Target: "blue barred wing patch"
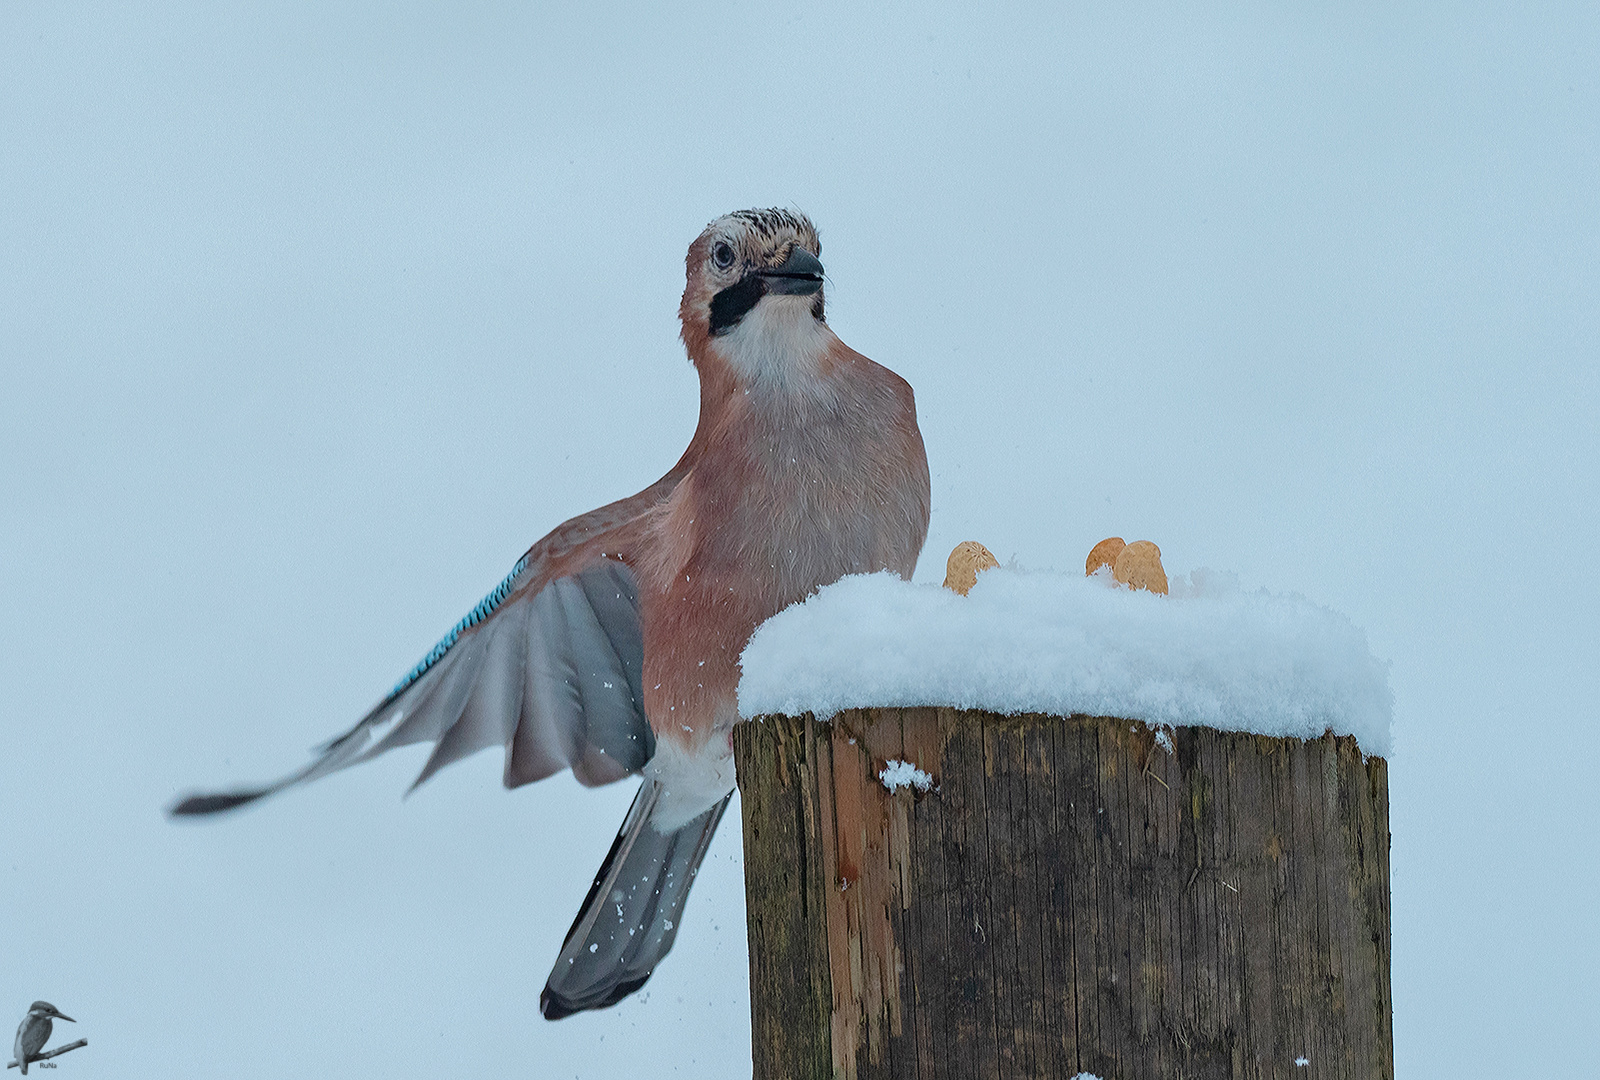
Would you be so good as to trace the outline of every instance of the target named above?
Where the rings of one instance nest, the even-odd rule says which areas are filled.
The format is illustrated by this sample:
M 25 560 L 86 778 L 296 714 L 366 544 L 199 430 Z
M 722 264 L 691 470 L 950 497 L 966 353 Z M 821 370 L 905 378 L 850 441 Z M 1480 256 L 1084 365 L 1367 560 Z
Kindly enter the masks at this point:
M 524 555 L 516 564 L 510 573 L 465 616 L 447 632 L 441 640 L 409 671 L 398 681 L 377 709 L 387 706 L 438 663 L 456 643 L 463 633 L 487 619 L 500 606 L 513 590 L 516 580 L 529 565 L 529 557 Z

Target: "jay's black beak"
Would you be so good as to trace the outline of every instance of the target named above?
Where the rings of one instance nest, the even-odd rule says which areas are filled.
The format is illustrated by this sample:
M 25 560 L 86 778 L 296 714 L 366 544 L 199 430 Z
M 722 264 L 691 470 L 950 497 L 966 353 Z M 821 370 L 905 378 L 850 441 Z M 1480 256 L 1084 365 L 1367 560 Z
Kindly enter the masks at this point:
M 760 276 L 765 279 L 768 293 L 795 295 L 812 295 L 822 288 L 824 269 L 819 260 L 809 252 L 797 245 L 785 261 L 777 267 L 759 271 Z

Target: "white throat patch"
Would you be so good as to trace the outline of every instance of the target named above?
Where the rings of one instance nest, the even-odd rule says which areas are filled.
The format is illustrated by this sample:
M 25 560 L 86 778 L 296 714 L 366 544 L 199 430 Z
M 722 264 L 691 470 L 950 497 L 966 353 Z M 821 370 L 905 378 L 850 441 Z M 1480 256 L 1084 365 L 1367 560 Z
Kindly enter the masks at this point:
M 769 294 L 761 299 L 730 331 L 712 340 L 712 346 L 744 380 L 764 388 L 784 389 L 810 381 L 819 373 L 821 360 L 834 339 L 831 331 L 811 313 L 812 296 Z

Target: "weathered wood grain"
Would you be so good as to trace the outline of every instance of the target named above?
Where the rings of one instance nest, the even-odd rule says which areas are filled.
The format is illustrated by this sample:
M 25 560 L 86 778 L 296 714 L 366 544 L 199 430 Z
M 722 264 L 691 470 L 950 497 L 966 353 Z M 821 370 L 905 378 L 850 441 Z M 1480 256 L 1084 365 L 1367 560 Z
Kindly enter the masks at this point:
M 1100 1077 L 1388 1080 L 1392 1075 L 1386 763 L 1362 756 L 1352 738 L 1280 739 L 1187 727 L 1171 732 L 1171 753 L 1145 725 L 1112 718 L 1013 716 L 926 708 L 854 710 L 826 722 L 776 716 L 738 726 L 734 739 L 743 812 L 756 1080 Z M 889 758 L 910 761 L 936 778 L 933 792 L 887 791 L 876 776 Z

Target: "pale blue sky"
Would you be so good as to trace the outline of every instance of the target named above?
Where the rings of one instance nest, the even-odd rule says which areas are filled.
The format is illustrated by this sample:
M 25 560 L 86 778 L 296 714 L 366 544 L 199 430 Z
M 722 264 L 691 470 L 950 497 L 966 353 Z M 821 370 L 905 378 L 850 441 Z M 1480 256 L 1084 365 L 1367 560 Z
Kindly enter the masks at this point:
M 453 767 L 401 802 L 421 758 L 397 754 L 227 821 L 180 828 L 159 813 L 179 789 L 275 776 L 360 714 L 551 525 L 651 482 L 675 460 L 694 425 L 695 382 L 675 337 L 683 251 L 709 218 L 745 205 L 798 205 L 822 230 L 834 329 L 914 385 L 935 484 L 925 578 L 967 537 L 1031 566 L 1072 567 L 1104 535 L 1157 539 L 1174 573 L 1206 565 L 1346 611 L 1393 666 L 1397 749 L 1391 764 L 1396 1056 L 1401 1077 L 1591 1076 L 1600 961 L 1600 803 L 1584 757 L 1599 728 L 1596 537 L 1600 532 L 1600 22 L 1592 5 L 1155 8 L 794 5 L 607 6 L 164 4 L 5 4 L 0 28 L 0 1024 L 41 996 L 77 1018 L 91 1048 L 62 1059 L 60 1077 L 470 1074 L 612 1077 L 631 1067 L 710 1078 L 749 1075 L 739 831 L 723 829 L 673 954 L 638 1001 L 553 1025 L 537 1018 L 538 989 L 631 794 L 555 780 L 507 794 L 493 753 Z

